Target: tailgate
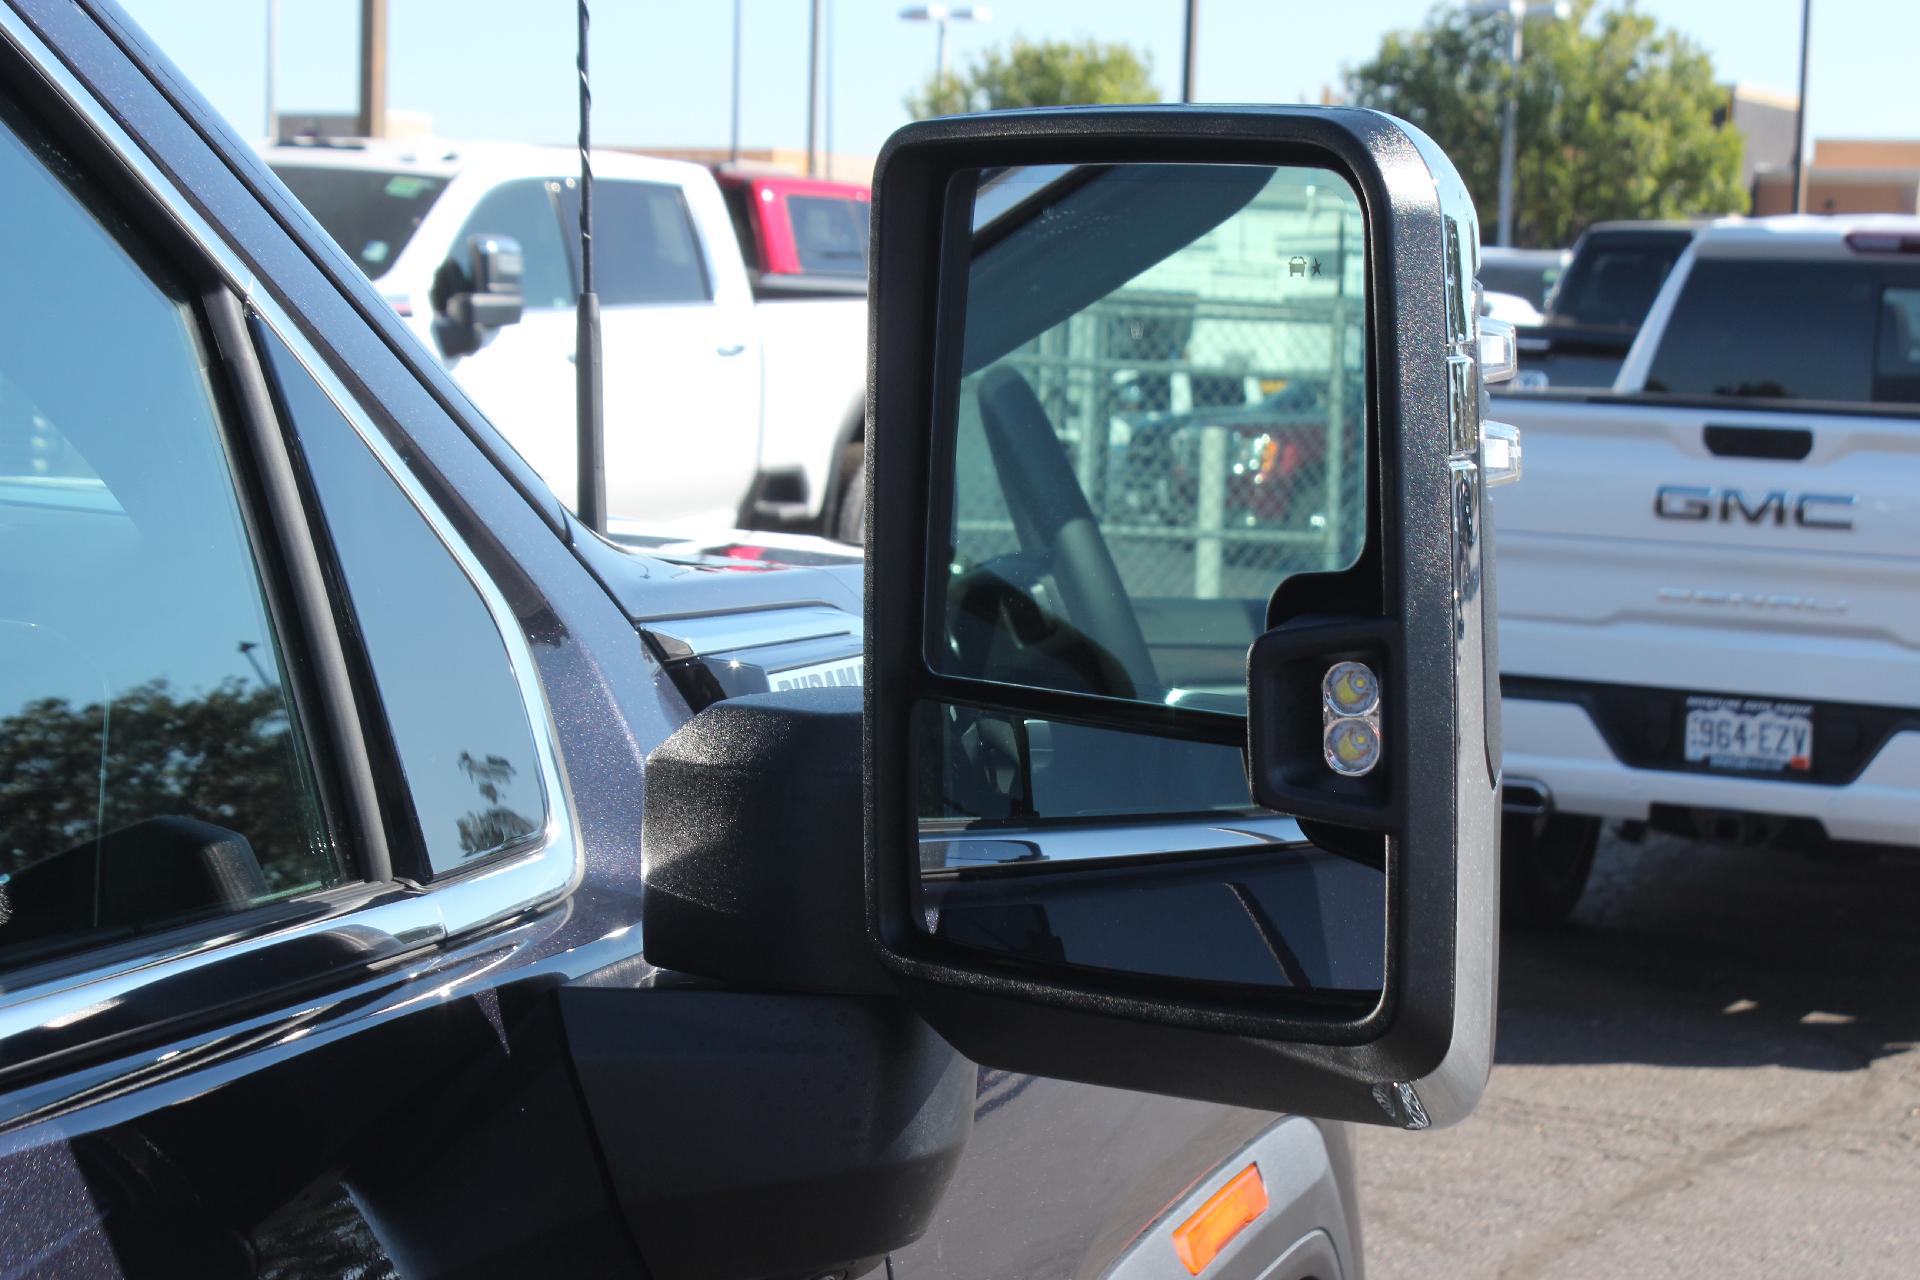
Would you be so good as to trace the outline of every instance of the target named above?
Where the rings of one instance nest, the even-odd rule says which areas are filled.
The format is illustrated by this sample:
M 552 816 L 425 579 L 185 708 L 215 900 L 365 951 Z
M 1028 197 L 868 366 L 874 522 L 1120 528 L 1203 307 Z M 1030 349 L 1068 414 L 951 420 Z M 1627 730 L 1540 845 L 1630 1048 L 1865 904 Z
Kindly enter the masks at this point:
M 1525 479 L 1494 495 L 1503 674 L 1881 705 L 1920 705 L 1920 420 L 1888 414 L 1686 407 L 1608 396 L 1565 398 L 1526 395 L 1499 397 L 1493 415 L 1521 426 L 1526 453 Z

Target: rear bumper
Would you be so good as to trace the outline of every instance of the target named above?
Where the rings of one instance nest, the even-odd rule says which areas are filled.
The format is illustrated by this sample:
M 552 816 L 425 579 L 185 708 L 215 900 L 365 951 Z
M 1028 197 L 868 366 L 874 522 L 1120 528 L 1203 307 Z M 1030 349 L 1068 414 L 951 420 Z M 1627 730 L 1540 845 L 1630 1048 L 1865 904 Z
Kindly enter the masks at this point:
M 1631 766 L 1618 759 L 1587 710 L 1575 702 L 1539 700 L 1509 695 L 1503 699 L 1504 772 L 1511 777 L 1536 780 L 1549 790 L 1556 811 L 1621 820 L 1647 820 L 1654 806 L 1718 810 L 1817 821 L 1830 839 L 1920 847 L 1920 730 L 1894 731 L 1853 778 L 1841 785 L 1824 785 Z

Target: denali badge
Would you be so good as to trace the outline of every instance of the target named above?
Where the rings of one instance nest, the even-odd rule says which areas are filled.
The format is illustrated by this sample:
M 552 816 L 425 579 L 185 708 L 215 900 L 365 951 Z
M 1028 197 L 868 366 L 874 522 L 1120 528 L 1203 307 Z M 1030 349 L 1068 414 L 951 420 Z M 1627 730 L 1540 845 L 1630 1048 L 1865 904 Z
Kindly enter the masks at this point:
M 829 687 L 860 686 L 863 682 L 864 659 L 856 657 L 850 660 L 833 661 L 768 673 L 770 691 L 781 691 L 813 687 Z
M 1801 528 L 1851 531 L 1854 522 L 1850 513 L 1857 501 L 1856 496 L 1808 493 L 1795 495 L 1778 489 L 1751 497 L 1739 489 L 1681 485 L 1660 485 L 1655 492 L 1654 513 L 1658 518 L 1683 521 L 1760 524 L 1786 525 L 1789 518 Z
M 1660 587 L 1655 597 L 1662 604 L 1688 604 L 1715 607 L 1825 615 L 1844 614 L 1849 606 L 1843 601 L 1824 601 L 1808 597 L 1757 592 L 1748 592 L 1672 587 Z

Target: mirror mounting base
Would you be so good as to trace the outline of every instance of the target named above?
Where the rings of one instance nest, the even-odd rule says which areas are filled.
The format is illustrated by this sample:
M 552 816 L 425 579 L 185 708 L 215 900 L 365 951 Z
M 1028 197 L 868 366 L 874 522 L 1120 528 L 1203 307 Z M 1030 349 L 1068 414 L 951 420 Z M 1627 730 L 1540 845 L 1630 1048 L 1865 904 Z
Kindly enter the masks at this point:
M 862 772 L 863 690 L 847 687 L 748 695 L 714 703 L 685 724 L 649 757 L 645 778 L 642 925 L 646 957 L 658 967 L 763 990 L 892 996 L 896 991 L 867 940 L 863 850 Z

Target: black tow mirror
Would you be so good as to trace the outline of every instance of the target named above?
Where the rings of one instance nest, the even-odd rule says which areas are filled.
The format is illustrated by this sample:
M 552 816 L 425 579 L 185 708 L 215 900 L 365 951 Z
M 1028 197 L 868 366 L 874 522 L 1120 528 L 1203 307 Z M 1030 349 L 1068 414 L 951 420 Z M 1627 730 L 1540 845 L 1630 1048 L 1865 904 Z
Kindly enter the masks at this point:
M 1321 1116 L 1422 1128 L 1461 1118 L 1479 1097 L 1491 1062 L 1496 957 L 1498 726 L 1481 434 L 1476 213 L 1451 163 L 1418 130 L 1375 112 L 1294 108 L 1127 108 L 1015 113 L 924 122 L 897 132 L 877 168 L 872 282 L 867 629 L 868 924 L 882 961 L 922 1015 L 967 1056 L 996 1067 Z
M 430 290 L 434 335 L 444 357 L 470 355 L 481 347 L 488 331 L 518 323 L 522 319 L 524 256 L 518 240 L 504 235 L 477 234 L 468 236 L 464 261 L 449 257 L 436 272 Z

